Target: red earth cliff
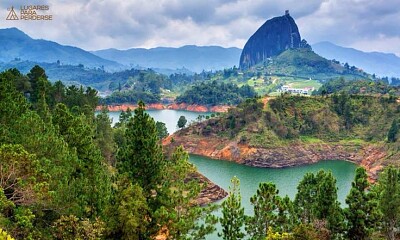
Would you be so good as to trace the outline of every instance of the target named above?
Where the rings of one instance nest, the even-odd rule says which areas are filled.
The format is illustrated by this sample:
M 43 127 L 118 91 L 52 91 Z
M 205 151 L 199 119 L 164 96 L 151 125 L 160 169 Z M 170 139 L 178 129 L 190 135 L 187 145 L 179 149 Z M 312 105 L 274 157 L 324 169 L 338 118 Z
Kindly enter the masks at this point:
M 377 174 L 382 168 L 383 162 L 387 155 L 384 146 L 381 145 L 349 143 L 290 143 L 279 147 L 263 148 L 252 147 L 247 144 L 238 143 L 234 140 L 215 136 L 211 136 L 207 137 L 191 134 L 186 131 L 180 131 L 163 140 L 163 145 L 167 147 L 175 147 L 181 145 L 191 154 L 205 156 L 210 158 L 231 161 L 246 165 L 257 167 L 279 168 L 303 165 L 315 163 L 322 160 L 343 160 L 352 162 L 364 167 L 368 172 L 371 181 L 377 180 Z
M 156 103 L 154 104 L 148 104 L 146 105 L 146 109 L 157 110 L 169 109 L 174 110 L 183 110 L 197 112 L 227 112 L 228 110 L 231 106 L 225 105 L 221 105 L 209 107 L 201 105 L 190 105 L 183 103 L 179 104 L 175 103 L 167 105 L 165 105 L 160 103 Z M 121 104 L 117 105 L 108 105 L 106 106 L 108 110 L 108 111 L 113 112 L 121 111 L 125 111 L 129 108 L 132 110 L 138 107 L 136 106 L 138 105 L 130 104 Z M 99 111 L 104 107 L 102 106 L 97 106 L 95 110 Z

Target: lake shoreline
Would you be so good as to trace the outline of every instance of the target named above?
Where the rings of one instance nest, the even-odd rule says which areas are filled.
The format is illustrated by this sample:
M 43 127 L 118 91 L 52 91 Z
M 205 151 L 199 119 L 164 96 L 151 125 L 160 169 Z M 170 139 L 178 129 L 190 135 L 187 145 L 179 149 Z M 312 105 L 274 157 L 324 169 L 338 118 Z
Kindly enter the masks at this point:
M 363 167 L 367 170 L 370 182 L 376 182 L 379 172 L 382 170 L 387 153 L 383 144 L 370 144 L 350 142 L 343 143 L 339 142 L 327 143 L 289 143 L 283 146 L 265 148 L 257 147 L 252 147 L 247 144 L 239 143 L 230 139 L 211 136 L 207 137 L 195 136 L 184 131 L 180 131 L 164 139 L 163 145 L 169 147 L 174 147 L 182 145 L 189 153 L 214 159 L 230 161 L 249 166 L 263 168 L 282 168 L 300 166 L 316 163 L 325 160 L 342 160 L 351 162 Z
M 209 106 L 193 104 L 179 103 L 164 104 L 160 103 L 154 103 L 152 104 L 146 104 L 145 108 L 148 110 L 180 110 L 196 112 L 204 113 L 209 112 L 218 112 L 220 113 L 227 112 L 229 108 L 233 107 L 228 105 L 223 105 Z M 136 109 L 138 105 L 134 104 L 114 104 L 110 105 L 105 105 L 109 112 L 112 112 L 127 111 L 128 108 L 132 110 Z M 102 105 L 96 107 L 96 111 L 101 111 L 104 106 Z

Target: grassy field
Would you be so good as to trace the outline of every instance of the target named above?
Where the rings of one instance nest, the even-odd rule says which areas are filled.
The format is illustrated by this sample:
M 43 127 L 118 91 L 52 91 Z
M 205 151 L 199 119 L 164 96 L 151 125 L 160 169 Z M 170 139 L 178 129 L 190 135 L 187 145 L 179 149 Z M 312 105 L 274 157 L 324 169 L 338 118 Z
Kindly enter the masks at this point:
M 288 82 L 287 86 L 288 85 L 289 85 L 294 88 L 298 88 L 313 87 L 316 89 L 317 89 L 323 85 L 318 81 L 312 80 L 299 80 L 301 81 L 296 81 Z
M 307 80 L 303 78 L 290 77 L 276 76 L 269 76 L 265 77 L 259 77 L 261 78 L 254 77 L 246 81 L 238 81 L 235 79 L 229 79 L 229 82 L 237 84 L 239 86 L 246 84 L 254 88 L 257 93 L 262 96 L 267 94 L 271 96 L 275 96 L 281 94 L 279 90 L 281 85 L 288 85 L 294 88 L 315 87 L 313 88 L 317 89 L 323 85 L 317 80 Z

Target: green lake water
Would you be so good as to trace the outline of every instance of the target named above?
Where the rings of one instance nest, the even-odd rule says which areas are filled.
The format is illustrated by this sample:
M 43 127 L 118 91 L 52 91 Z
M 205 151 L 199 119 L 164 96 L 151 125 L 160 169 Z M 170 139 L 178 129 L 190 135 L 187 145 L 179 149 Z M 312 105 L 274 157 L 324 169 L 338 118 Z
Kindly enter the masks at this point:
M 264 182 L 273 182 L 277 187 L 281 196 L 287 195 L 293 200 L 297 190 L 297 186 L 299 182 L 307 172 L 316 172 L 322 169 L 332 172 L 337 181 L 338 193 L 338 198 L 343 208 L 345 204 L 345 199 L 350 190 L 355 174 L 356 165 L 350 162 L 334 160 L 322 161 L 315 164 L 286 168 L 277 169 L 252 167 L 239 164 L 232 162 L 219 160 L 215 160 L 205 157 L 194 155 L 190 155 L 190 160 L 197 168 L 199 172 L 221 187 L 228 191 L 230 184 L 230 179 L 234 176 L 238 177 L 240 181 L 240 190 L 242 198 L 242 206 L 244 207 L 246 215 L 251 215 L 253 210 L 252 205 L 250 203 L 250 197 L 256 193 L 259 183 Z M 217 236 L 217 232 L 222 230 L 218 223 L 217 231 L 205 238 L 208 240 L 213 240 L 222 239 Z M 216 216 L 221 216 L 221 211 L 215 213 Z
M 250 197 L 255 194 L 257 188 L 260 182 L 271 182 L 275 183 L 281 196 L 287 195 L 293 200 L 297 190 L 296 188 L 299 182 L 307 172 L 316 172 L 322 169 L 331 171 L 337 180 L 338 194 L 338 198 L 343 208 L 345 203 L 345 199 L 351 187 L 351 183 L 354 178 L 355 174 L 356 165 L 350 162 L 334 160 L 322 161 L 318 163 L 302 166 L 278 169 L 264 168 L 258 168 L 242 165 L 227 161 L 215 160 L 206 157 L 191 155 L 190 160 L 197 168 L 199 172 L 204 175 L 216 184 L 228 191 L 230 180 L 233 176 L 237 176 L 240 180 L 241 184 L 240 188 L 242 197 L 242 203 L 245 209 L 246 214 L 252 214 L 252 207 L 250 203 Z M 175 133 L 177 121 L 182 114 L 190 121 L 194 121 L 200 113 L 186 111 L 164 110 L 149 110 L 148 113 L 157 121 L 165 122 L 169 133 Z M 114 122 L 118 120 L 120 112 L 109 113 L 114 120 Z M 207 237 L 207 240 L 219 239 L 216 233 Z
M 150 116 L 154 118 L 155 121 L 159 121 L 165 123 L 169 134 L 171 134 L 176 131 L 178 130 L 177 125 L 180 116 L 184 116 L 187 120 L 187 124 L 188 124 L 193 121 L 196 121 L 196 118 L 200 115 L 209 115 L 212 113 L 202 113 L 189 111 L 177 110 L 172 110 L 167 109 L 163 110 L 148 110 L 146 111 Z M 113 122 L 113 125 L 119 121 L 119 117 L 121 112 L 117 112 L 109 112 L 109 115 Z

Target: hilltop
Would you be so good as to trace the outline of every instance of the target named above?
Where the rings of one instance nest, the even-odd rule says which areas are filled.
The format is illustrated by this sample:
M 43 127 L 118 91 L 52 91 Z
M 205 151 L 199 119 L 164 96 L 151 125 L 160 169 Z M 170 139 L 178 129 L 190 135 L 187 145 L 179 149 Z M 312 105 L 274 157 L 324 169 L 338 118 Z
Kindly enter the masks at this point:
M 372 74 L 375 74 L 381 77 L 387 76 L 390 77 L 400 77 L 400 58 L 394 54 L 390 53 L 374 52 L 365 52 L 352 48 L 348 48 L 336 45 L 330 42 L 320 42 L 312 45 L 315 52 L 326 58 L 331 59 L 335 59 L 341 62 L 346 62 L 352 65 L 354 65 Z
M 121 69 L 121 64 L 108 60 L 104 59 L 77 47 L 67 46 L 61 45 L 55 42 L 39 39 L 33 39 L 23 32 L 16 28 L 8 28 L 6 29 L 0 29 L 0 61 L 5 63 L 16 60 L 21 61 L 28 61 L 44 63 L 57 63 L 61 64 L 74 65 L 82 64 L 88 67 L 92 67 L 110 69 Z
M 287 10 L 284 16 L 276 17 L 266 21 L 249 39 L 246 43 L 240 57 L 240 68 L 245 69 L 253 66 L 266 60 L 271 57 L 276 56 L 288 49 L 295 49 L 301 47 L 301 39 L 299 31 L 294 19 L 290 16 Z

